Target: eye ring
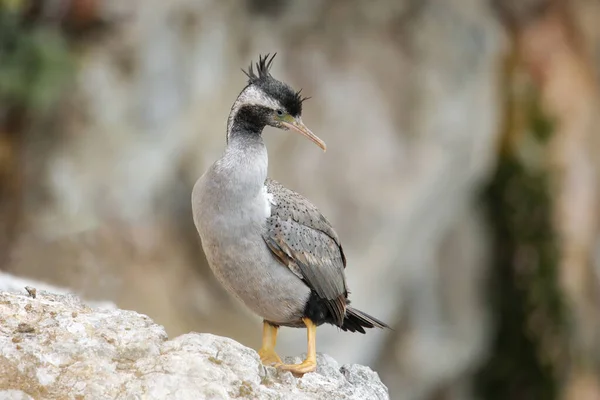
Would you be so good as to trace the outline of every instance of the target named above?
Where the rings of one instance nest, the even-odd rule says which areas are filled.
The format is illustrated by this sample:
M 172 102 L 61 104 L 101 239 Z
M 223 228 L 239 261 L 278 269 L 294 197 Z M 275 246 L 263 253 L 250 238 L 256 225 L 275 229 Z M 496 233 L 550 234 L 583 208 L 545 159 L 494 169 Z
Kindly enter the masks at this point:
M 282 117 L 284 114 L 284 112 L 280 109 L 279 108 L 276 112 L 279 117 Z

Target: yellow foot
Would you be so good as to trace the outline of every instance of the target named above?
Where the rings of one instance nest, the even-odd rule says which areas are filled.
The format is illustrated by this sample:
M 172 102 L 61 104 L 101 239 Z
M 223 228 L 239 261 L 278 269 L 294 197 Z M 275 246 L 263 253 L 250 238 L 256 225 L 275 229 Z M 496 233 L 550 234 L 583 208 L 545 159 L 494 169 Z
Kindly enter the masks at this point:
M 295 374 L 302 375 L 306 373 L 312 372 L 316 370 L 317 365 L 316 360 L 310 360 L 308 359 L 299 364 L 277 364 L 276 367 L 281 370 L 290 371 Z
M 261 361 L 264 365 L 268 365 L 281 364 L 282 362 L 281 358 L 280 358 L 274 350 L 275 349 L 259 349 L 258 353 L 260 357 Z

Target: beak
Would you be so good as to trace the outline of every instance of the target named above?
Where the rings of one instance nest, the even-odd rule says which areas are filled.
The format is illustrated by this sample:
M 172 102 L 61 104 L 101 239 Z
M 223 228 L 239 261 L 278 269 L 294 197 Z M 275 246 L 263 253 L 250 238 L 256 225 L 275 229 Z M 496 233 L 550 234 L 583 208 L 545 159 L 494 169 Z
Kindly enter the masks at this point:
M 325 142 L 318 137 L 307 128 L 303 123 L 300 117 L 293 119 L 289 122 L 282 121 L 283 125 L 288 128 L 296 131 L 303 135 L 309 139 L 317 145 L 325 152 L 326 150 L 326 146 Z

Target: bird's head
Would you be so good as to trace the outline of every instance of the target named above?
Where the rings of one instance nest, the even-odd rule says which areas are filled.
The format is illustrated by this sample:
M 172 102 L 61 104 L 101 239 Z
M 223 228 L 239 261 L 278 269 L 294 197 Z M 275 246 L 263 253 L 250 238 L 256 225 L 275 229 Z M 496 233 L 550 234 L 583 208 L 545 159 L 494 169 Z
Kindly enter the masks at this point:
M 242 70 L 248 78 L 248 84 L 242 91 L 233 105 L 228 124 L 228 135 L 231 135 L 234 124 L 248 132 L 261 131 L 264 126 L 269 125 L 284 130 L 293 130 L 307 137 L 325 151 L 326 147 L 325 143 L 305 126 L 301 119 L 302 109 L 302 104 L 307 98 L 301 96 L 301 91 L 295 91 L 288 85 L 272 77 L 269 71 L 276 53 L 269 58 L 269 54 L 263 57 L 259 55 L 259 61 L 249 67 L 247 71 Z

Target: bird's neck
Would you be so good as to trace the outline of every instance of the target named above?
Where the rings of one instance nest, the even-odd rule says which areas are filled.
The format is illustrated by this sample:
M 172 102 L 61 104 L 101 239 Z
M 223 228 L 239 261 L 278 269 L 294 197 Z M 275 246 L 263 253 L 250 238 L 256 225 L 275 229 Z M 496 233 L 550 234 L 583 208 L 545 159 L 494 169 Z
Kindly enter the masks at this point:
M 247 198 L 254 197 L 263 189 L 264 183 L 267 176 L 268 162 L 268 153 L 260 132 L 256 132 L 248 131 L 247 127 L 244 128 L 238 127 L 234 124 L 229 136 L 226 149 L 222 157 L 215 165 L 215 171 L 223 177 L 224 186 L 222 190 L 226 191 L 230 201 L 245 201 Z

